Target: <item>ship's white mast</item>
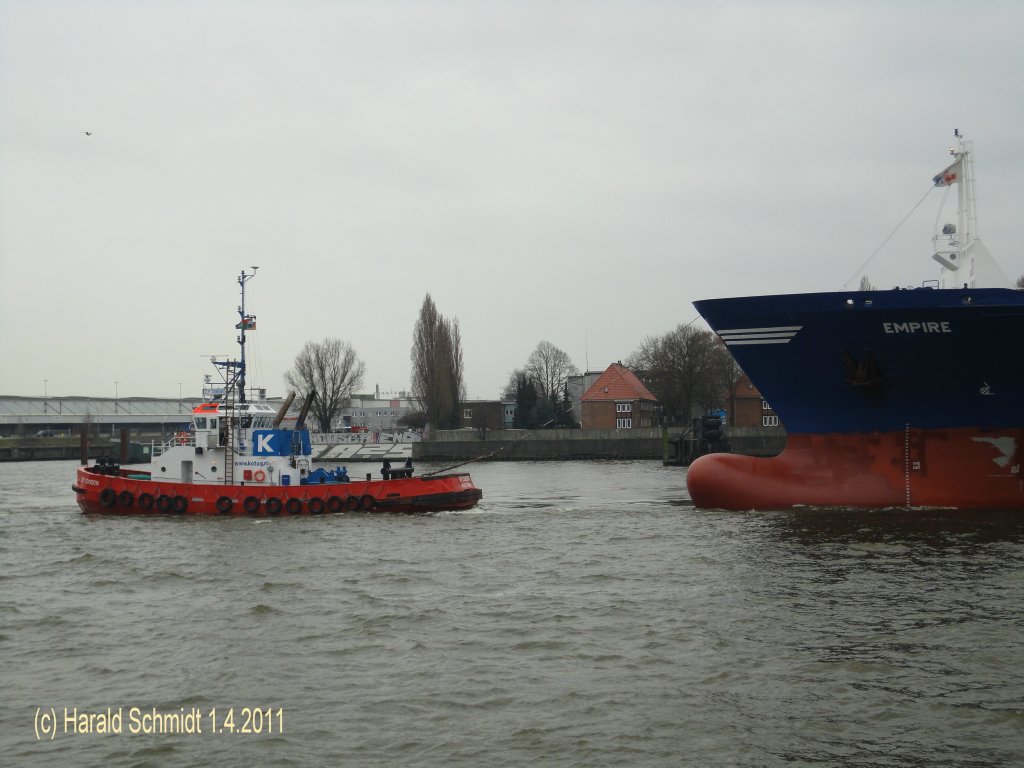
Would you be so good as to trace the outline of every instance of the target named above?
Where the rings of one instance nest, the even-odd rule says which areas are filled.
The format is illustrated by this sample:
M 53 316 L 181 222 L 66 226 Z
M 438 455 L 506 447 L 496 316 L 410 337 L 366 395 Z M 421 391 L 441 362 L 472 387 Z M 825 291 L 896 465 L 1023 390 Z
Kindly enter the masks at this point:
M 964 243 L 969 244 L 978 239 L 973 152 L 973 142 L 964 140 L 957 130 L 956 134 L 959 141 L 959 150 L 956 155 L 963 158 L 963 177 L 958 189 L 958 222 Z
M 977 225 L 973 143 L 965 139 L 957 129 L 954 133 L 959 145 L 949 149 L 955 161 L 932 179 L 936 186 L 949 186 L 956 184 L 958 188 L 958 207 L 957 224 L 955 228 L 947 225 L 933 237 L 933 259 L 940 264 L 940 287 L 953 288 L 1011 287 L 1009 281 L 978 236 Z

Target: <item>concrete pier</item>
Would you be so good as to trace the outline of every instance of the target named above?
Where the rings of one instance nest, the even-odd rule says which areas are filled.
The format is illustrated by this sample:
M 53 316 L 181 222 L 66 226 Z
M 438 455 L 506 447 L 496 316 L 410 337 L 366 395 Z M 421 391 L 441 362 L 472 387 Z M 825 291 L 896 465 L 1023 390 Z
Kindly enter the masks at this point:
M 490 430 L 483 433 L 478 430 L 449 430 L 433 432 L 421 442 L 413 444 L 413 461 L 464 461 L 480 458 L 497 461 L 546 460 L 633 459 L 665 460 L 668 441 L 679 437 L 683 430 L 678 428 L 665 433 L 659 428 L 625 430 Z M 769 435 L 753 428 L 743 429 L 726 429 L 726 434 L 733 452 L 761 456 L 777 455 L 784 447 L 786 439 L 775 430 Z
M 67 460 L 80 459 L 82 450 L 81 438 L 78 434 L 71 437 L 44 438 L 26 437 L 0 438 L 0 461 Z M 123 448 L 120 440 L 99 439 L 93 438 L 88 445 L 88 459 L 108 458 L 125 463 L 143 463 L 149 461 L 149 455 L 140 443 L 127 443 Z M 127 462 L 122 460 L 121 456 L 127 456 Z

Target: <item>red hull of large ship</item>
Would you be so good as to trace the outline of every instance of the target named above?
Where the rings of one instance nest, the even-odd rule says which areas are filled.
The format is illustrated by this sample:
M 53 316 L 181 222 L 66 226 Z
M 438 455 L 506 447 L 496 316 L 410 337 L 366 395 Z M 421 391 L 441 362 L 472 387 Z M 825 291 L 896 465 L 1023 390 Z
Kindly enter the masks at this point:
M 135 478 L 129 476 L 146 474 L 123 469 L 116 475 L 98 473 L 87 467 L 78 468 L 76 483 L 73 487 L 80 509 L 88 513 L 143 514 L 179 514 L 265 516 L 336 513 L 350 511 L 425 512 L 469 509 L 476 505 L 482 495 L 467 473 L 430 477 L 411 477 L 332 484 L 291 486 L 202 484 Z
M 908 430 L 862 434 L 789 435 L 784 453 L 768 459 L 731 454 L 711 454 L 699 458 L 688 468 L 687 485 L 691 498 L 698 507 L 737 510 L 757 509 L 768 510 L 803 506 L 880 508 L 891 507 L 953 507 L 963 509 L 1024 509 L 1024 477 L 1021 472 L 1024 429 L 944 429 Z

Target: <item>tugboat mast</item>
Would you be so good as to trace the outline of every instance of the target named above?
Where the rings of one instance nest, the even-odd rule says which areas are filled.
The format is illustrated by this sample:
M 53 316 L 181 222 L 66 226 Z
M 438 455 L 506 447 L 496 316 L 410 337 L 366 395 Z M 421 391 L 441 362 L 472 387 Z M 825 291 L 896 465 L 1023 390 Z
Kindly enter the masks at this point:
M 254 277 L 258 266 L 251 266 L 252 272 L 247 274 L 243 268 L 237 281 L 240 286 L 241 296 L 241 302 L 238 310 L 240 318 L 238 326 L 240 333 L 237 339 L 240 349 L 240 360 L 237 381 L 238 395 L 237 402 L 241 404 L 246 403 L 245 377 L 246 366 L 245 357 L 246 331 L 253 319 L 247 316 L 245 310 L 245 284 Z

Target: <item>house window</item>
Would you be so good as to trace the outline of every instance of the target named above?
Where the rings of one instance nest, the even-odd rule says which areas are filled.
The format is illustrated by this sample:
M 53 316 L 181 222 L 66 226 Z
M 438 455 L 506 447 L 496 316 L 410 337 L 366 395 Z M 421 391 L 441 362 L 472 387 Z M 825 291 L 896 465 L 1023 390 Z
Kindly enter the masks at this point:
M 630 413 L 632 410 L 632 403 L 616 403 L 616 413 Z
M 762 419 L 762 423 L 764 427 L 775 427 L 779 426 L 779 417 L 776 415 L 763 415 Z
M 616 429 L 632 429 L 632 418 L 617 418 L 616 421 Z
M 472 409 L 464 409 L 464 418 L 467 419 L 471 419 L 472 417 Z
M 762 400 L 762 409 L 765 410 L 771 410 L 771 406 L 768 404 L 766 400 Z

